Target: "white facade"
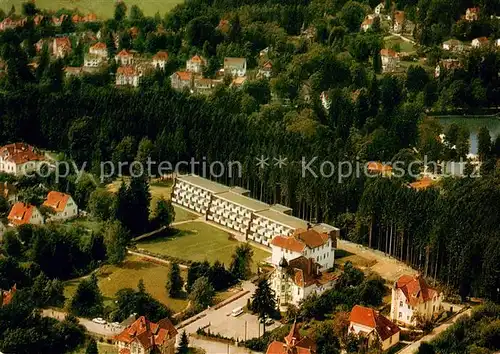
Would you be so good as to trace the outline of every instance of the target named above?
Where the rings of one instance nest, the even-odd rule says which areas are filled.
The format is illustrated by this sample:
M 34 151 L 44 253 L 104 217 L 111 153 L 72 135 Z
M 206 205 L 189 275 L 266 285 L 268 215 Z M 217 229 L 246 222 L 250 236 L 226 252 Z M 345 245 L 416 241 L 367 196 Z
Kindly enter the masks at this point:
M 384 351 L 388 350 L 391 347 L 399 343 L 400 339 L 400 332 L 398 332 L 384 340 L 383 341 L 373 328 L 361 324 L 350 322 L 349 329 L 349 333 L 359 335 L 361 331 L 361 335 L 368 333 L 368 338 L 369 344 L 374 341 L 376 336 L 380 340 L 381 348 Z
M 225 74 L 229 73 L 234 77 L 242 77 L 246 76 L 247 65 L 246 58 L 224 58 L 224 72 Z
M 206 65 L 206 62 L 204 58 L 197 55 L 186 61 L 186 71 L 201 74 L 203 70 L 204 65 Z
M 0 172 L 8 173 L 14 175 L 19 176 L 35 171 L 39 165 L 41 161 L 30 161 L 23 163 L 16 164 L 16 163 L 11 161 L 5 160 L 0 156 Z
M 384 3 L 381 3 L 379 4 L 375 7 L 374 12 L 376 15 L 380 15 L 382 11 L 383 11 L 385 7 Z
M 64 207 L 54 208 L 55 213 L 49 217 L 51 221 L 61 220 L 65 220 L 73 218 L 77 216 L 78 216 L 78 209 L 77 205 L 71 196 L 69 196 L 69 197 L 64 204 Z M 45 205 L 48 206 L 50 205 Z

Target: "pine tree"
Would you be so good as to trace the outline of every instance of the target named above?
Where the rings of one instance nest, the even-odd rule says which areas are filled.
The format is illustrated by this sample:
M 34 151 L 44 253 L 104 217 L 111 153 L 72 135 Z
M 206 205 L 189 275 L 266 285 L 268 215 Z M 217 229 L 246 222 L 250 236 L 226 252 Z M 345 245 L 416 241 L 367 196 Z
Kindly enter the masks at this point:
M 98 349 L 97 344 L 95 340 L 96 339 L 91 338 L 86 349 L 86 354 L 98 354 Z
M 187 354 L 189 351 L 189 340 L 186 331 L 184 330 L 181 336 L 181 339 L 179 343 L 179 348 L 178 346 L 176 354 Z
M 251 262 L 252 264 L 253 251 L 249 244 L 242 244 L 237 247 L 234 254 L 232 256 L 232 262 L 230 268 L 231 272 L 235 278 L 244 280 L 249 278 L 251 274 Z
M 150 204 L 151 196 L 149 190 L 149 185 L 146 177 L 141 175 L 137 177 L 132 177 L 128 191 L 129 203 L 129 209 L 130 215 L 125 225 L 127 225 L 133 234 L 138 234 L 144 232 L 148 229 L 149 224 Z
M 101 315 L 104 307 L 103 302 L 103 297 L 97 283 L 97 278 L 95 274 L 92 274 L 89 279 L 83 280 L 78 286 L 75 294 L 71 300 L 69 308 L 71 313 L 77 316 L 88 317 L 95 317 Z
M 380 52 L 379 50 L 376 50 L 373 56 L 373 67 L 374 71 L 376 74 L 380 74 L 382 70 L 382 64 Z
M 180 273 L 180 269 L 178 264 L 174 262 L 175 263 L 171 263 L 170 272 L 169 277 L 166 284 L 166 287 L 168 295 L 172 298 L 178 298 L 180 295 L 182 291 L 183 283 L 184 283 Z
M 261 279 L 259 282 L 256 290 L 252 297 L 252 310 L 258 314 L 259 319 L 263 321 L 264 327 L 264 333 L 265 331 L 265 319 L 271 316 L 276 310 L 276 304 L 274 291 L 271 289 L 267 279 Z
M 478 136 L 478 154 L 480 158 L 481 161 L 483 161 L 488 157 L 490 156 L 492 145 L 491 140 L 491 136 L 489 131 L 486 127 L 482 127 L 479 131 Z

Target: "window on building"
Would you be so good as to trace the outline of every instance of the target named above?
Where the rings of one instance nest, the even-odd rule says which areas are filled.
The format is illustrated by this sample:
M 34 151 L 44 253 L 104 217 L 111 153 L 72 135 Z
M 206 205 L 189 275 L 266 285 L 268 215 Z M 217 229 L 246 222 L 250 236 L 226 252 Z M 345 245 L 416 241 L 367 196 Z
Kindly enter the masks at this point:
M 402 312 L 399 312 L 399 314 L 398 318 L 402 318 Z
M 407 307 L 408 305 L 408 309 L 411 309 L 411 307 L 408 303 Z
M 427 309 L 427 303 L 424 303 L 424 309 Z
M 389 344 L 392 344 L 392 337 L 389 337 Z
M 400 302 L 399 306 L 402 307 L 403 307 L 403 301 L 400 301 Z
M 407 318 L 408 322 L 410 320 L 410 316 L 408 314 Z

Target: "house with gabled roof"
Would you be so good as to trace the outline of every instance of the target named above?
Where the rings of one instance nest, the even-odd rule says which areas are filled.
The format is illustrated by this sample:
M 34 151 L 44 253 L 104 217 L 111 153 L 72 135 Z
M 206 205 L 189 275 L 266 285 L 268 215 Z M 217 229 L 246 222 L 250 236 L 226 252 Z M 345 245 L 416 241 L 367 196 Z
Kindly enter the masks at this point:
M 373 18 L 367 17 L 366 17 L 362 23 L 361 25 L 361 29 L 365 32 L 372 28 L 374 20 Z
M 380 15 L 385 8 L 385 6 L 384 2 L 379 3 L 376 7 L 375 6 L 374 12 L 376 15 Z
M 44 223 L 43 217 L 39 210 L 34 206 L 30 204 L 22 202 L 16 202 L 12 207 L 7 218 L 9 222 L 9 226 L 19 226 L 27 224 L 31 224 L 40 225 Z
M 312 228 L 307 229 L 297 229 L 289 236 L 278 235 L 273 238 L 270 244 L 272 252 L 272 265 L 278 265 L 283 257 L 288 261 L 303 256 L 309 258 L 313 258 L 320 268 L 326 270 L 334 267 L 336 240 L 332 240 L 331 235 L 326 232 L 319 232 Z
M 163 319 L 156 323 L 149 321 L 145 316 L 141 316 L 137 320 L 127 327 L 119 334 L 115 338 L 116 345 L 118 349 L 118 354 L 134 354 L 138 353 L 145 354 L 174 354 L 176 338 L 178 332 L 172 323 L 168 318 Z
M 179 90 L 190 89 L 193 87 L 193 83 L 194 77 L 192 73 L 187 71 L 177 71 L 170 76 L 171 82 L 171 87 L 174 89 Z
M 382 70 L 384 73 L 388 72 L 392 72 L 396 70 L 397 67 L 400 60 L 397 54 L 394 50 L 390 49 L 382 49 L 380 52 L 382 64 Z
M 271 61 L 268 60 L 260 67 L 258 73 L 258 77 L 261 77 L 270 78 L 272 74 L 272 65 Z
M 134 56 L 132 52 L 125 50 L 127 49 L 122 49 L 119 53 L 115 55 L 115 61 L 122 66 L 131 65 L 133 64 L 134 60 Z
M 442 46 L 443 50 L 445 50 L 455 52 L 460 52 L 464 51 L 465 47 L 465 45 L 460 41 L 456 39 L 450 39 L 444 42 L 443 42 Z
M 228 74 L 228 73 L 235 77 L 244 77 L 246 74 L 247 67 L 247 63 L 246 58 L 241 58 L 225 57 L 224 60 L 224 74 Z
M 6 291 L 0 289 L 0 307 L 8 305 L 11 303 L 14 296 L 17 291 L 17 287 L 15 283 L 10 290 Z
M 102 42 L 97 42 L 89 48 L 89 54 L 97 55 L 106 59 L 108 58 L 108 52 L 106 43 Z
M 116 78 L 116 86 L 129 86 L 138 87 L 139 85 L 141 75 L 140 74 L 134 67 L 130 65 L 125 65 L 127 66 L 122 66 L 117 69 Z
M 70 54 L 72 49 L 71 41 L 70 41 L 69 37 L 65 36 L 63 37 L 56 37 L 54 40 L 52 48 L 53 50 L 53 55 L 57 58 L 63 58 Z
M 152 60 L 152 64 L 154 68 L 164 70 L 167 62 L 168 62 L 168 53 L 164 51 L 159 51 L 153 56 Z
M 44 155 L 37 151 L 34 146 L 19 142 L 6 145 L 0 148 L 0 172 L 12 174 L 18 176 L 30 172 L 35 171 L 38 167 L 45 159 Z
M 380 175 L 386 177 L 391 177 L 393 172 L 393 170 L 392 166 L 378 161 L 372 161 L 367 163 L 366 168 L 367 172 L 373 175 Z
M 391 321 L 376 311 L 370 308 L 358 305 L 355 305 L 351 311 L 349 319 L 349 333 L 357 335 L 360 337 L 365 339 L 367 347 L 370 348 L 374 342 L 379 341 L 384 352 L 399 342 L 400 328 Z
M 394 284 L 392 289 L 391 310 L 391 319 L 399 323 L 413 326 L 417 324 L 417 316 L 425 320 L 430 320 L 442 310 L 442 302 L 443 294 L 436 289 L 430 287 L 426 282 L 421 275 L 412 276 L 410 275 L 402 275 Z
M 471 8 L 467 8 L 465 16 L 465 19 L 470 22 L 475 21 L 477 21 L 479 18 L 480 8 L 478 7 L 475 7 Z
M 78 214 L 78 209 L 77 205 L 73 199 L 70 194 L 63 193 L 56 191 L 50 191 L 47 196 L 45 202 L 44 200 L 43 206 L 50 208 L 53 212 L 53 215 L 49 218 L 52 220 L 65 220 L 76 217 Z
M 294 322 L 292 326 L 288 335 L 284 338 L 284 342 L 276 341 L 271 342 L 266 350 L 266 354 L 315 354 L 317 350 L 317 346 L 315 342 L 311 339 L 305 336 L 300 335 L 299 326 Z
M 186 61 L 186 71 L 194 73 L 201 74 L 203 70 L 203 67 L 207 65 L 207 62 L 205 58 L 196 54 L 193 57 Z
M 333 273 L 321 272 L 321 266 L 315 262 L 315 258 L 307 258 L 304 256 L 300 256 L 289 261 L 288 262 L 284 256 L 279 263 L 271 273 L 269 279 L 270 286 L 276 297 L 276 302 L 280 309 L 285 312 L 289 305 L 298 306 L 302 300 L 314 293 L 319 295 L 327 290 L 332 288 L 338 277 Z
M 471 44 L 473 48 L 479 48 L 488 46 L 489 42 L 488 38 L 483 36 L 483 37 L 476 38 L 472 40 Z

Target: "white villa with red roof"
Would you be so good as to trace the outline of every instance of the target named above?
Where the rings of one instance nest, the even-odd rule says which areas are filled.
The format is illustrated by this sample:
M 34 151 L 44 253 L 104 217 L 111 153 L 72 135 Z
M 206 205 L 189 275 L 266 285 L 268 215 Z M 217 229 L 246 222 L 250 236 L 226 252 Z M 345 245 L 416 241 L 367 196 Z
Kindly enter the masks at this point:
M 186 71 L 195 73 L 200 74 L 202 73 L 203 68 L 207 63 L 206 59 L 201 56 L 197 55 L 195 55 L 190 59 L 186 61 Z
M 18 202 L 13 205 L 7 218 L 10 226 L 19 226 L 27 224 L 31 224 L 40 225 L 44 223 L 43 217 L 39 210 L 33 205 L 22 202 Z
M 288 335 L 284 339 L 285 343 L 278 341 L 274 341 L 269 345 L 267 349 L 266 354 L 315 354 L 317 349 L 316 343 L 308 337 L 304 337 L 300 334 L 298 325 L 294 322 Z
M 425 281 L 420 275 L 414 276 L 406 275 L 402 275 L 394 284 L 392 291 L 391 310 L 391 319 L 400 323 L 408 325 L 417 325 L 416 314 L 420 315 L 425 319 L 430 319 L 435 315 L 439 313 L 442 307 L 441 305 L 443 295 L 433 288 L 429 287 Z
M 480 9 L 479 7 L 475 7 L 473 8 L 467 8 L 466 11 L 465 18 L 466 20 L 471 22 L 473 21 L 477 21 L 479 18 Z
M 244 77 L 246 74 L 247 67 L 247 63 L 246 58 L 241 58 L 225 57 L 224 60 L 224 74 L 230 74 L 234 77 Z
M 320 294 L 327 290 L 332 288 L 337 278 L 333 273 L 321 273 L 319 264 L 315 262 L 313 258 L 308 258 L 301 256 L 288 261 L 283 257 L 280 262 L 271 273 L 269 280 L 270 286 L 275 293 L 277 304 L 281 310 L 285 311 L 288 305 L 291 304 L 298 306 L 303 299 L 314 293 Z
M 391 72 L 395 71 L 399 62 L 399 58 L 397 53 L 394 50 L 390 49 L 382 49 L 380 52 L 382 64 L 382 70 L 384 73 L 387 72 Z
M 116 86 L 129 86 L 138 87 L 139 85 L 141 74 L 132 66 L 126 65 L 128 66 L 122 66 L 117 69 L 116 78 Z
M 53 47 L 53 53 L 56 58 L 63 58 L 70 54 L 72 50 L 72 46 L 69 37 L 65 36 L 63 37 L 59 37 L 55 38 L 53 44 L 52 49 Z
M 369 349 L 373 343 L 379 340 L 383 351 L 387 350 L 398 343 L 400 339 L 400 328 L 394 323 L 371 308 L 355 305 L 351 311 L 349 321 L 349 334 L 355 334 L 366 339 Z
M 193 84 L 193 76 L 191 72 L 185 71 L 177 71 L 170 76 L 171 82 L 171 87 L 176 90 L 191 89 Z
M 103 42 L 97 42 L 89 48 L 89 54 L 91 54 L 102 57 L 107 59 L 108 55 L 107 45 Z
M 290 261 L 301 256 L 312 259 L 324 270 L 330 269 L 334 266 L 336 242 L 332 238 L 328 232 L 319 232 L 315 229 L 309 228 L 308 230 L 300 229 L 295 230 L 290 236 L 285 236 L 279 235 L 274 237 L 271 242 L 272 258 L 272 264 L 279 265 L 282 258 Z
M 132 53 L 124 49 L 119 52 L 119 53 L 115 55 L 115 61 L 119 64 L 123 66 L 130 65 L 132 65 L 134 61 L 134 57 Z
M 36 150 L 33 146 L 23 143 L 14 143 L 12 144 L 6 145 L 0 148 L 0 172 L 12 174 L 17 176 L 23 174 L 30 172 L 35 171 L 39 165 L 41 161 L 45 160 L 44 156 L 36 151 Z
M 50 191 L 47 196 L 46 200 L 44 201 L 43 205 L 50 208 L 54 211 L 54 215 L 50 216 L 52 220 L 64 220 L 72 218 L 78 216 L 78 209 L 77 205 L 71 196 L 71 195 L 55 191 Z
M 175 343 L 178 332 L 169 319 L 161 319 L 158 323 L 154 323 L 141 316 L 136 321 L 126 328 L 118 335 L 115 338 L 119 354 L 150 354 L 154 353 L 163 354 L 175 354 Z
M 165 68 L 165 66 L 168 60 L 168 53 L 164 51 L 160 51 L 152 57 L 152 64 L 156 69 L 160 69 L 164 70 Z

